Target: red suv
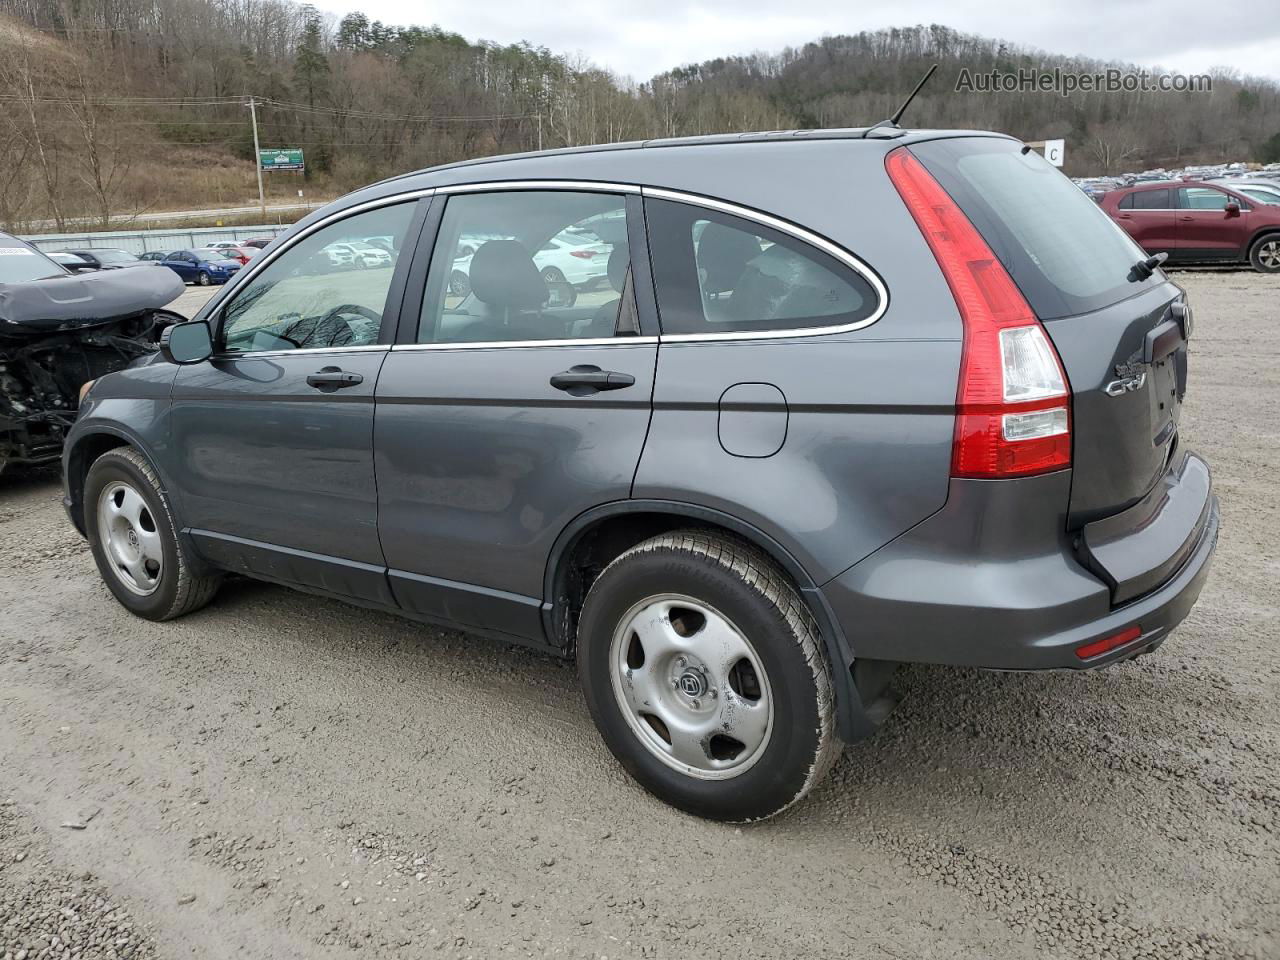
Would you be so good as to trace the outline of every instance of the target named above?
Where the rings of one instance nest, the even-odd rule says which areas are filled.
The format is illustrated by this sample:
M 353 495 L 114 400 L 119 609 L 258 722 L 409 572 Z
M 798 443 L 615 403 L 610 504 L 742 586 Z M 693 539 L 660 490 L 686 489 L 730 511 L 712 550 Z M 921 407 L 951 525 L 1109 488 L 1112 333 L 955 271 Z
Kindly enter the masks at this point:
M 1258 271 L 1270 273 L 1280 272 L 1280 205 L 1262 204 L 1224 186 L 1194 181 L 1154 182 L 1108 192 L 1101 200 L 1101 207 L 1137 242 L 1149 253 L 1168 252 L 1170 263 L 1248 262 Z

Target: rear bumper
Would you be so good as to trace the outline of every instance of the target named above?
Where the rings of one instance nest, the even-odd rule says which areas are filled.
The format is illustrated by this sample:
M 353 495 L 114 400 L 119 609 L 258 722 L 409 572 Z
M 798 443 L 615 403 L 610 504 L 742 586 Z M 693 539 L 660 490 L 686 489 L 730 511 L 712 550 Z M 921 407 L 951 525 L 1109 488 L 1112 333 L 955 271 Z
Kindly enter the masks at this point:
M 1136 600 L 1115 604 L 1113 586 L 1085 568 L 1064 531 L 1070 472 L 1016 482 L 954 481 L 945 509 L 822 587 L 828 603 L 849 638 L 856 657 L 1010 670 L 1092 669 L 1156 648 L 1192 608 L 1206 579 L 1219 530 L 1219 504 L 1209 485 L 1204 488 L 1204 507 L 1180 563 L 1163 582 Z M 1136 638 L 1097 656 L 1081 659 L 1076 648 L 1138 626 L 1142 632 Z

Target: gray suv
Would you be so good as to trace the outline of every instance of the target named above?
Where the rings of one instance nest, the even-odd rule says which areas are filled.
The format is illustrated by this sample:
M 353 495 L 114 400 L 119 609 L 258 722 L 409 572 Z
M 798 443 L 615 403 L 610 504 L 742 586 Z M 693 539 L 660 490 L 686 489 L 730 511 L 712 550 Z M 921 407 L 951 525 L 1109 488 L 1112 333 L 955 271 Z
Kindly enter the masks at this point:
M 740 822 L 774 815 L 806 795 L 846 743 L 870 735 L 893 707 L 892 669 L 904 661 L 1007 670 L 1094 669 L 1153 650 L 1188 613 L 1206 578 L 1220 517 L 1206 464 L 1179 442 L 1192 315 L 1181 291 L 1078 189 L 1019 142 L 989 133 L 881 128 L 633 143 L 459 163 L 378 183 L 312 214 L 270 245 L 190 322 L 171 328 L 153 359 L 90 386 L 64 452 L 65 504 L 115 598 L 140 617 L 167 620 L 207 604 L 226 574 L 240 574 L 576 658 L 587 704 L 611 752 L 652 793 L 696 815 Z M 341 263 L 328 250 L 389 237 L 384 264 Z

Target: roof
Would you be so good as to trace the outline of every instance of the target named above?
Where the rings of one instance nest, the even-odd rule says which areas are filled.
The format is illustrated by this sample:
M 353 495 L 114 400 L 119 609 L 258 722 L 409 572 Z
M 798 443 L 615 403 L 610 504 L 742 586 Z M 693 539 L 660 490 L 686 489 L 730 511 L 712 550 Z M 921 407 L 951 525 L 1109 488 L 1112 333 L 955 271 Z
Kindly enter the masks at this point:
M 439 174 L 497 163 L 518 165 L 522 162 L 555 158 L 577 158 L 586 159 L 610 153 L 677 148 L 717 147 L 734 144 L 793 143 L 840 140 L 851 140 L 872 143 L 891 141 L 896 145 L 928 139 L 959 136 L 1005 137 L 1007 135 L 986 131 L 960 130 L 910 130 L 888 126 L 873 127 L 784 130 L 701 135 L 685 137 L 652 139 L 580 146 L 479 157 L 405 173 L 379 182 L 390 183 L 412 177 Z

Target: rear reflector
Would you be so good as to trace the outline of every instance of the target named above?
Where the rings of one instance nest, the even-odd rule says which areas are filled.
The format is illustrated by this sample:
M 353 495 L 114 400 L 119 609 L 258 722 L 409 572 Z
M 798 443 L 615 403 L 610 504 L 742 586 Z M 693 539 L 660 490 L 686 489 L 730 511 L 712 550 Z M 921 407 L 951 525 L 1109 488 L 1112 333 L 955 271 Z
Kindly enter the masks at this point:
M 957 204 L 908 149 L 902 146 L 887 155 L 886 170 L 939 264 L 957 303 L 964 329 L 951 474 L 957 477 L 992 479 L 1035 475 L 1071 466 L 1070 393 L 1063 367 L 1046 333 L 1007 271 Z
M 1140 638 L 1142 634 L 1141 627 L 1136 625 L 1116 634 L 1078 647 L 1075 652 L 1078 658 L 1083 660 L 1092 658 L 1127 644 Z

